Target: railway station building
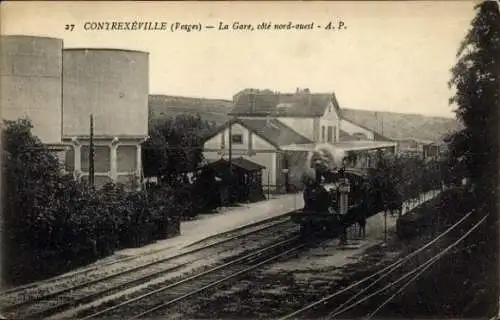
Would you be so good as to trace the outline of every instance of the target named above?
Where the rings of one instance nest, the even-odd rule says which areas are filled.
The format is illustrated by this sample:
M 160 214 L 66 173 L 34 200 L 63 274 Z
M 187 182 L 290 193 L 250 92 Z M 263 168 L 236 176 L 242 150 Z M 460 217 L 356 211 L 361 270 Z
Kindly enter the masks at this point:
M 251 92 L 235 96 L 234 107 L 229 114 L 232 118 L 206 137 L 204 145 L 204 157 L 210 161 L 221 158 L 227 159 L 231 150 L 231 157 L 241 157 L 264 167 L 262 176 L 264 189 L 280 192 L 284 190 L 286 184 L 299 186 L 302 174 L 306 167 L 311 167 L 317 157 L 324 159 L 332 168 L 344 165 L 355 167 L 369 167 L 375 163 L 375 154 L 379 151 L 395 153 L 396 143 L 385 137 L 342 116 L 342 111 L 334 93 L 324 94 L 312 94 L 308 89 L 298 90 L 294 93 L 290 94 L 273 93 L 269 94 L 256 94 Z M 357 155 L 349 163 L 345 163 L 344 159 L 348 153 Z

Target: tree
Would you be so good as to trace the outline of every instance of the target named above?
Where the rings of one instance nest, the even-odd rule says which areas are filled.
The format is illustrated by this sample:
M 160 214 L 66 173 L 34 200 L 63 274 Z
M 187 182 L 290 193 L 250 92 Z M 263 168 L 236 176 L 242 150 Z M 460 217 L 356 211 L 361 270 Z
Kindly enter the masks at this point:
M 233 96 L 233 101 L 236 102 L 238 101 L 239 97 L 250 94 L 265 95 L 272 95 L 276 93 L 276 92 L 269 89 L 260 89 L 250 88 L 246 88 L 242 90 L 241 90 Z
M 5 121 L 3 133 L 3 168 L 5 188 L 3 214 L 5 230 L 18 230 L 8 234 L 6 241 L 16 241 L 18 236 L 22 238 L 31 235 L 29 245 L 37 246 L 45 243 L 48 235 L 52 231 L 51 225 L 54 218 L 54 212 L 52 204 L 54 203 L 54 193 L 60 173 L 58 161 L 31 131 L 32 125 L 28 119 L 21 119 L 17 121 Z
M 489 308 L 486 312 L 494 313 L 498 302 L 498 212 L 496 207 L 498 174 L 498 122 L 500 75 L 500 15 L 498 2 L 490 1 L 484 1 L 476 6 L 476 15 L 471 23 L 471 27 L 459 48 L 457 55 L 458 60 L 452 71 L 452 77 L 449 83 L 450 87 L 456 88 L 456 93 L 449 101 L 457 105 L 456 116 L 464 123 L 464 129 L 452 136 L 450 140 L 450 156 L 463 163 L 467 175 L 472 183 L 478 214 L 490 213 L 486 225 L 469 239 L 475 247 L 475 255 L 470 256 L 474 261 L 475 271 L 478 275 L 474 286 L 470 290 L 477 293 L 471 304 Z
M 202 120 L 200 116 L 181 115 L 174 117 L 157 119 L 151 126 L 149 131 L 150 139 L 143 145 L 143 158 L 144 172 L 145 176 L 155 176 L 162 182 L 173 182 L 180 178 L 186 178 L 186 173 L 193 172 L 203 159 L 202 149 L 203 147 L 203 136 L 208 132 L 213 129 L 213 125 L 207 122 Z
M 465 126 L 463 130 L 452 136 L 450 143 L 451 155 L 464 161 L 469 176 L 483 192 L 488 193 L 491 199 L 495 199 L 497 175 L 498 137 L 497 125 L 498 125 L 500 54 L 500 21 L 498 3 L 491 1 L 485 1 L 476 7 L 478 11 L 476 16 L 472 22 L 472 26 L 462 43 L 457 53 L 458 61 L 452 71 L 453 75 L 449 85 L 456 88 L 456 94 L 450 99 L 450 103 L 455 103 L 459 106 L 456 110 L 457 118 L 462 121 Z

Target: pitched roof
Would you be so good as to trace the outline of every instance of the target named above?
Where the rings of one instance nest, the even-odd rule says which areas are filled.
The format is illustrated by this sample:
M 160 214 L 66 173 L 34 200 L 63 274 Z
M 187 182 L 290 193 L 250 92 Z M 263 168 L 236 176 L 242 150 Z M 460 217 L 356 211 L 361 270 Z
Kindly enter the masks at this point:
M 460 129 L 461 125 L 457 120 L 452 118 L 436 117 L 414 114 L 408 114 L 388 112 L 382 112 L 352 109 L 342 109 L 343 118 L 374 132 L 384 133 L 382 135 L 393 140 L 418 140 L 437 141 L 442 140 L 445 135 L 454 131 Z
M 274 144 L 275 146 L 279 146 L 293 144 L 299 144 L 308 143 L 312 142 L 312 141 L 301 135 L 291 128 L 280 121 L 273 119 L 267 119 L 239 119 L 239 122 L 243 125 Z
M 344 131 L 339 129 L 339 141 L 345 141 L 360 140 L 360 139 L 352 135 L 351 135 Z
M 233 158 L 232 161 L 233 164 L 248 171 L 256 171 L 264 169 L 266 167 L 254 162 L 244 158 L 240 157 L 241 158 Z
M 266 167 L 254 162 L 244 158 L 240 157 L 238 158 L 232 158 L 231 163 L 231 164 L 235 166 L 251 172 L 254 171 L 258 171 L 266 168 Z M 223 164 L 228 165 L 230 161 L 220 158 L 222 159 L 212 160 L 208 160 L 209 163 L 205 166 L 217 165 L 218 164 Z
M 280 121 L 270 118 L 259 118 L 255 119 L 235 118 L 228 121 L 224 124 L 215 129 L 205 137 L 205 140 L 210 139 L 221 131 L 236 123 L 237 123 L 245 127 L 276 147 L 292 144 L 298 144 L 311 143 L 312 141 L 301 135 L 291 128 Z
M 395 145 L 397 143 L 393 142 L 387 141 L 363 140 L 354 140 L 350 141 L 339 141 L 336 145 L 335 143 L 335 147 L 339 149 L 350 150 L 365 150 L 378 149 L 382 147 L 391 147 Z
M 329 102 L 331 101 L 338 113 L 340 109 L 338 102 L 334 93 L 311 93 L 307 92 L 297 93 L 250 93 L 246 92 L 237 96 L 234 108 L 230 111 L 229 115 L 262 115 L 283 116 L 306 117 L 315 117 L 323 115 Z

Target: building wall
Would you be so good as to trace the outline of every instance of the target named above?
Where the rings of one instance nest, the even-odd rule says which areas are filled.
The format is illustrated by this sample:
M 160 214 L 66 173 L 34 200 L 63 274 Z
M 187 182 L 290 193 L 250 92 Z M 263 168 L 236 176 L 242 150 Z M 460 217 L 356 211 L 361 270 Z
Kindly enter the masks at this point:
M 361 127 L 350 121 L 341 118 L 340 123 L 340 128 L 344 131 L 351 135 L 353 135 L 357 133 L 361 133 L 365 135 L 368 139 L 369 140 L 374 140 L 374 135 L 372 131 L 366 129 Z
M 284 191 L 285 183 L 285 174 L 282 169 L 285 169 L 285 156 L 284 152 L 277 152 L 276 155 L 276 183 L 276 189 L 281 192 Z
M 268 183 L 273 190 L 276 185 L 277 170 L 276 157 L 277 149 L 273 145 L 244 127 L 237 123 L 232 125 L 231 130 L 232 135 L 241 134 L 243 139 L 242 144 L 232 144 L 232 158 L 242 157 L 266 167 L 262 172 L 263 186 L 266 190 Z M 204 143 L 204 155 L 206 159 L 212 160 L 216 160 L 221 158 L 228 159 L 229 153 L 229 128 L 226 128 Z
M 2 119 L 15 120 L 26 117 L 30 119 L 33 125 L 33 134 L 39 137 L 42 142 L 49 144 L 59 144 L 61 140 L 62 116 L 62 53 L 63 43 L 61 39 L 27 36 L 1 36 L 0 49 L 1 62 L 0 69 L 0 101 Z
M 108 182 L 113 181 L 130 185 L 133 181 L 137 182 L 142 173 L 141 146 L 139 141 L 131 140 L 115 141 L 111 139 L 99 139 L 94 142 L 94 160 L 95 184 L 98 188 Z M 69 172 L 74 172 L 77 177 L 81 177 L 82 180 L 88 181 L 89 167 L 89 141 L 88 140 L 76 140 L 68 143 L 66 154 L 65 169 Z
M 276 180 L 277 190 L 281 192 L 286 191 L 286 175 L 288 175 L 288 182 L 291 189 L 293 185 L 297 188 L 302 188 L 302 176 L 306 169 L 307 163 L 307 152 L 295 151 L 289 151 L 285 152 L 276 152 Z M 287 172 L 283 172 L 285 168 L 288 169 Z M 285 164 L 285 158 L 287 159 Z
M 63 136 L 89 136 L 89 115 L 94 114 L 94 135 L 99 136 L 118 136 L 122 135 L 147 137 L 148 127 L 149 62 L 148 53 L 135 51 L 104 49 L 64 49 L 63 54 L 63 80 L 64 105 L 63 120 Z
M 287 151 L 286 156 L 288 159 L 289 182 L 290 184 L 300 188 L 302 185 L 302 176 L 305 171 L 311 169 L 307 167 L 311 166 L 310 165 L 307 160 L 308 158 L 308 152 L 302 151 Z
M 299 133 L 305 137 L 311 140 L 315 141 L 315 138 L 317 138 L 317 133 L 315 133 L 315 123 L 314 118 L 296 117 L 280 117 L 277 119 L 292 128 Z
M 326 142 L 328 141 L 328 127 L 331 126 L 332 128 L 332 141 L 333 143 L 337 142 L 339 137 L 340 123 L 339 117 L 332 103 L 333 102 L 329 102 L 324 114 L 319 120 L 318 137 L 319 137 L 317 141 Z M 323 138 L 323 127 L 325 132 L 324 139 Z
M 273 145 L 257 135 L 252 133 L 247 129 L 241 125 L 236 123 L 232 125 L 231 130 L 233 135 L 241 134 L 243 139 L 242 144 L 233 143 L 232 146 L 233 151 L 242 150 L 247 151 L 247 152 L 251 150 L 256 151 L 273 151 L 277 149 Z M 219 150 L 223 149 L 227 151 L 229 147 L 229 128 L 225 128 L 224 130 L 220 132 L 216 135 L 208 140 L 204 144 L 204 149 L 215 150 Z
M 239 151 L 235 151 L 231 154 L 233 158 L 243 158 L 261 165 L 267 167 L 262 170 L 262 181 L 263 189 L 267 190 L 269 184 L 270 189 L 274 191 L 276 184 L 276 152 L 257 152 L 251 156 L 246 152 Z M 205 159 L 215 160 L 223 158 L 227 160 L 229 155 L 226 153 L 222 153 L 219 151 L 205 151 L 203 152 Z

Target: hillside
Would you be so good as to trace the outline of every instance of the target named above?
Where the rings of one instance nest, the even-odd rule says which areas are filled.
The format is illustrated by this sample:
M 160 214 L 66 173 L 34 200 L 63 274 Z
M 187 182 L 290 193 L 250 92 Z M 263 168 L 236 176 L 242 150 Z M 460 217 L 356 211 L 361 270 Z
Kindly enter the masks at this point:
M 414 114 L 409 114 L 389 112 L 378 112 L 365 110 L 341 108 L 342 116 L 348 120 L 374 131 L 390 139 L 399 140 L 411 139 L 427 141 L 435 141 L 440 140 L 443 136 L 460 128 L 460 123 L 455 119 L 451 118 L 437 117 Z M 187 97 L 164 95 L 149 95 L 149 118 L 154 119 L 167 116 L 173 116 L 181 114 L 190 114 L 194 115 L 198 114 L 205 120 L 215 122 L 217 126 L 222 124 L 229 118 L 227 114 L 231 111 L 234 105 L 232 100 L 195 98 Z
M 228 118 L 227 114 L 233 106 L 232 101 L 219 99 L 208 99 L 163 95 L 149 95 L 149 120 L 163 117 L 174 116 L 181 114 L 190 114 L 194 115 L 199 114 L 204 120 L 213 121 L 218 125 L 224 123 Z
M 450 118 L 429 116 L 414 114 L 409 114 L 389 112 L 377 112 L 365 110 L 351 109 L 342 109 L 342 116 L 347 119 L 353 122 L 376 132 L 388 138 L 396 140 L 404 140 L 408 139 L 436 141 L 442 139 L 444 135 L 455 131 L 461 128 L 461 124 L 456 119 Z

